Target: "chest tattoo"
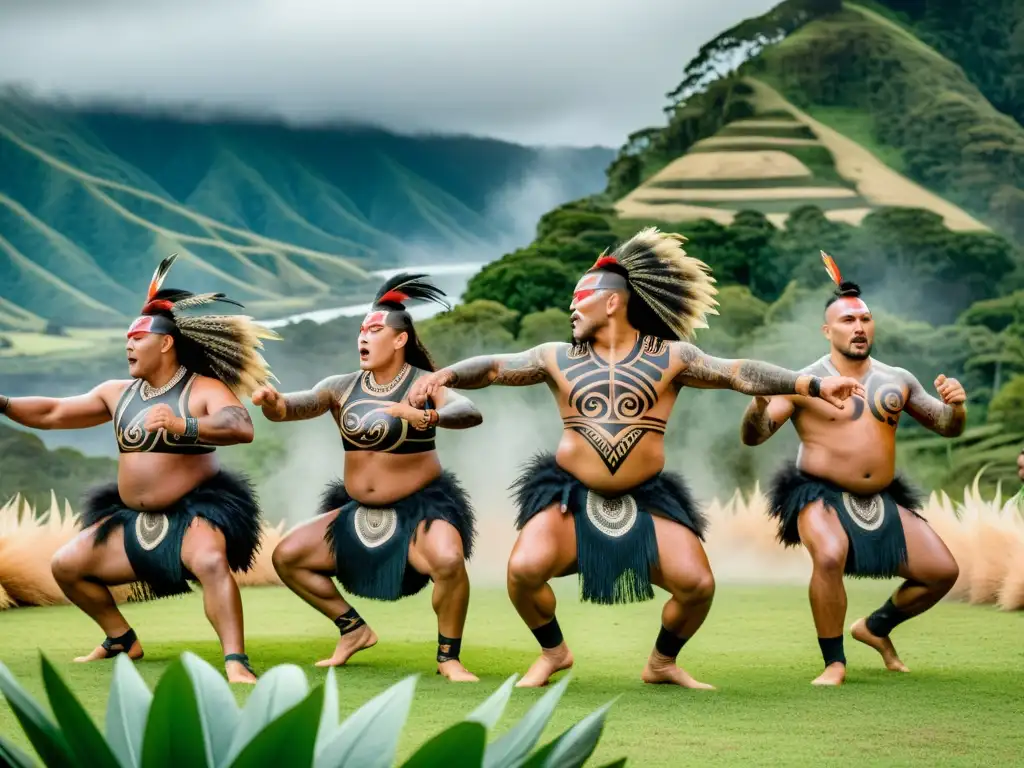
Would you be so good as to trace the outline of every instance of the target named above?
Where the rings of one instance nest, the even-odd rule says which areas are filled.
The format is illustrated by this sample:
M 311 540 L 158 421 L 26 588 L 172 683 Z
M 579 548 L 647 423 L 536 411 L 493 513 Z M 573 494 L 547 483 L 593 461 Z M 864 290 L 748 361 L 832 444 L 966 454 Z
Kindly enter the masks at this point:
M 575 346 L 559 351 L 556 364 L 570 386 L 568 401 L 577 414 L 563 418 L 563 425 L 583 436 L 598 454 L 611 474 L 616 472 L 647 432 L 665 433 L 666 421 L 645 415 L 658 401 L 658 387 L 670 364 L 670 352 L 667 343 L 653 337 L 641 337 L 623 361 L 610 365 L 599 358 L 588 344 Z
M 874 418 L 883 424 L 894 427 L 897 425 L 899 417 L 906 404 L 905 385 L 898 377 L 887 371 L 877 369 L 870 372 L 864 383 L 866 398 L 854 395 L 851 399 L 853 408 L 850 418 L 853 422 L 859 420 L 865 412 L 866 407 Z M 826 376 L 839 375 L 832 365 L 825 363 L 816 373 Z

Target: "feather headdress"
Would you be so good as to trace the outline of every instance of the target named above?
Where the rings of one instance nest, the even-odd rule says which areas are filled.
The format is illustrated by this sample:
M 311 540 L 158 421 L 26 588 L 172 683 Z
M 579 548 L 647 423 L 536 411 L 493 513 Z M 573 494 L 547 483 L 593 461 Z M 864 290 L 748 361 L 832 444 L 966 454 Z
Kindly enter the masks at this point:
M 162 260 L 152 277 L 141 314 L 128 331 L 129 335 L 142 332 L 168 333 L 176 336 L 180 362 L 194 372 L 219 379 L 239 397 L 247 397 L 274 378 L 269 366 L 260 352 L 263 348 L 262 339 L 280 340 L 279 335 L 244 315 L 188 315 L 186 311 L 216 303 L 231 304 L 240 307 L 244 306 L 221 293 L 196 294 L 178 289 L 163 289 L 163 284 L 177 256 L 176 252 Z
M 832 295 L 826 304 L 826 308 L 838 298 L 845 297 L 858 297 L 862 294 L 859 285 L 850 281 L 844 281 L 841 273 L 834 259 L 828 254 L 820 249 L 820 253 L 826 272 L 836 287 Z
M 377 291 L 372 307 L 364 322 L 364 326 L 384 325 L 410 334 L 405 350 L 406 362 L 417 368 L 430 371 L 435 370 L 435 364 L 416 333 L 412 319 L 405 307 L 408 302 L 413 301 L 436 303 L 447 309 L 452 308 L 445 298 L 446 294 L 431 282 L 427 274 L 415 274 L 402 272 L 386 280 Z
M 664 233 L 652 226 L 640 231 L 609 254 L 603 252 L 588 272 L 607 271 L 623 275 L 632 294 L 627 312 L 631 324 L 642 332 L 664 338 L 683 340 L 691 337 L 696 329 L 708 327 L 706 315 L 718 314 L 715 283 L 707 264 L 686 254 L 682 246 L 686 238 L 676 233 Z

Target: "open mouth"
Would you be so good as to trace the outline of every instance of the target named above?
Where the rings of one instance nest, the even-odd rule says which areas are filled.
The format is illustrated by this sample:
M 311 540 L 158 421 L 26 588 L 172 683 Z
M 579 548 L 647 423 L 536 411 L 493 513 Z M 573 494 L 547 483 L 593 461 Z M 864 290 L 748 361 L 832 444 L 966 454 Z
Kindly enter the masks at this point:
M 130 356 L 127 358 L 129 365 L 132 365 L 136 363 L 136 358 Z
M 359 355 L 361 360 L 365 360 L 368 358 L 369 352 L 367 348 L 360 348 Z

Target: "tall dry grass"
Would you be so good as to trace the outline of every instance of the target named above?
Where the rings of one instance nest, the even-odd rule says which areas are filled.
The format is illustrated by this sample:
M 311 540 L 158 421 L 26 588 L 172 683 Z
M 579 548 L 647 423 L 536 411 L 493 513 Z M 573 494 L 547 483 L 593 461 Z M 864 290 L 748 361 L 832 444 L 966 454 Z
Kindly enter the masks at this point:
M 39 513 L 18 495 L 0 508 L 0 610 L 24 606 L 39 606 L 69 603 L 51 574 L 50 561 L 56 551 L 77 534 L 77 517 L 65 500 L 63 512 L 52 492 L 50 508 Z M 262 546 L 251 571 L 233 575 L 240 587 L 280 585 L 280 580 L 272 565 L 271 553 L 284 534 L 284 522 L 275 527 L 264 525 Z M 110 590 L 118 603 L 128 601 L 133 585 L 123 585 Z
M 922 513 L 956 558 L 961 574 L 947 599 L 998 606 L 1002 610 L 1024 610 L 1024 520 L 1015 498 L 1004 501 L 999 489 L 993 498 L 983 499 L 977 477 L 971 486 L 965 487 L 962 502 L 955 502 L 945 493 L 930 495 Z M 718 582 L 784 583 L 805 582 L 810 573 L 810 560 L 804 548 L 784 548 L 776 542 L 776 524 L 766 515 L 767 499 L 757 487 L 749 496 L 738 492 L 725 502 L 715 500 L 705 508 L 711 522 L 706 548 Z M 38 514 L 18 496 L 0 509 L 0 610 L 23 606 L 62 604 L 67 602 L 50 573 L 49 562 L 55 551 L 76 533 L 76 518 L 66 501 L 62 510 L 52 494 L 50 508 Z M 270 560 L 273 549 L 286 532 L 284 521 L 274 527 L 264 526 L 264 540 L 253 570 L 234 576 L 241 588 L 281 584 Z M 113 590 L 117 602 L 127 601 L 131 590 L 128 585 Z

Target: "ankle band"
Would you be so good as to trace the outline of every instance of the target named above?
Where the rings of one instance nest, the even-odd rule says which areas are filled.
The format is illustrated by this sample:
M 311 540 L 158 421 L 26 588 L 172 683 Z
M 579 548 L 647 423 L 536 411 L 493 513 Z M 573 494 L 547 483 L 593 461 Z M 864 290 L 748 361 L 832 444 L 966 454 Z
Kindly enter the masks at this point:
M 833 663 L 841 663 L 846 664 L 846 659 L 844 651 L 843 635 L 840 636 L 828 638 L 818 638 L 818 642 L 824 661 L 826 667 Z
M 887 637 L 896 626 L 911 618 L 895 605 L 890 597 L 883 606 L 870 615 L 865 622 L 867 629 L 877 637 Z
M 555 648 L 563 642 L 563 636 L 556 618 L 552 618 L 550 622 L 535 629 L 531 630 L 541 647 L 547 649 Z
M 107 636 L 103 641 L 102 646 L 107 652 L 107 657 L 111 658 L 123 652 L 128 652 L 137 639 L 136 634 L 133 629 L 129 628 L 127 632 L 118 637 L 113 637 Z
M 671 659 L 675 659 L 689 638 L 682 638 L 675 635 L 663 626 L 660 630 L 656 641 L 655 648 L 658 653 Z
M 448 638 L 439 633 L 438 639 L 437 663 L 441 663 L 454 660 L 459 660 L 461 648 L 461 638 Z
M 350 608 L 346 613 L 338 617 L 334 621 L 342 636 L 365 625 L 365 621 L 359 615 L 354 608 Z

